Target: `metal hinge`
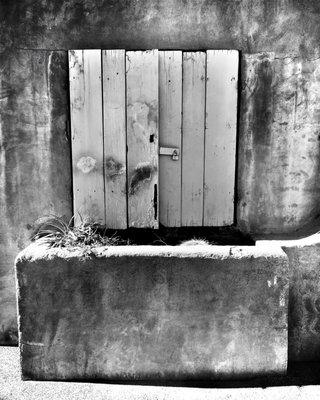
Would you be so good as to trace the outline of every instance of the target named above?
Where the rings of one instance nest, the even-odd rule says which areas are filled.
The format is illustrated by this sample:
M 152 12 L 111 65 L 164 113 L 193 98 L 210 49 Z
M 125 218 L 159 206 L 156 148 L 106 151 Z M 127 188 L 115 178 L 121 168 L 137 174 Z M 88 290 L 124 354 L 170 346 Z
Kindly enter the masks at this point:
M 175 161 L 179 160 L 180 151 L 179 148 L 161 147 L 159 149 L 159 153 L 160 155 L 164 155 L 171 156 L 172 160 L 176 160 Z

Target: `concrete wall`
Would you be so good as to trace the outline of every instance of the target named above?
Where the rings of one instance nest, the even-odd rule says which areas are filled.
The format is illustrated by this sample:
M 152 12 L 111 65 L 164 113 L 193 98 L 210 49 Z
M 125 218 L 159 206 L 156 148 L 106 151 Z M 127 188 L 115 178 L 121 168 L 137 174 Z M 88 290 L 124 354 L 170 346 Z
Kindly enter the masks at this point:
M 256 234 L 286 234 L 312 222 L 319 214 L 319 207 L 316 203 L 319 196 L 319 186 L 315 178 L 318 171 L 318 135 L 320 109 L 317 105 L 319 98 L 318 82 L 319 78 L 320 32 L 319 24 L 320 6 L 316 0 L 291 1 L 287 0 L 229 0 L 177 0 L 77 1 L 40 0 L 14 2 L 7 0 L 2 3 L 0 41 L 0 67 L 2 71 L 8 58 L 16 57 L 17 49 L 66 50 L 73 48 L 124 48 L 129 49 L 164 48 L 196 49 L 215 48 L 239 49 L 242 53 L 241 101 L 242 105 L 239 138 L 239 180 L 238 187 L 239 199 L 238 220 L 242 228 Z M 295 158 L 298 144 L 301 157 Z M 253 55 L 262 52 L 271 52 L 271 54 Z
M 16 317 L 15 290 L 13 261 L 18 251 L 28 243 L 36 218 L 53 212 L 71 218 L 71 184 L 70 145 L 67 124 L 68 105 L 66 64 L 67 60 L 65 52 L 35 51 L 21 51 L 12 53 L 10 57 L 3 59 L 1 70 L 0 133 L 0 344 L 15 341 Z
M 0 342 L 10 340 L 11 328 L 15 328 L 13 262 L 16 252 L 27 244 L 30 228 L 37 217 L 50 212 L 69 216 L 71 212 L 71 184 L 69 146 L 66 122 L 68 112 L 67 73 L 67 62 L 65 50 L 72 48 L 124 48 L 129 49 L 164 48 L 196 49 L 215 48 L 238 49 L 242 52 L 241 89 L 241 116 L 239 128 L 238 194 L 238 221 L 241 228 L 260 236 L 293 234 L 302 227 L 314 224 L 320 214 L 318 201 L 320 188 L 317 179 L 319 168 L 319 95 L 320 5 L 317 0 L 237 0 L 122 0 L 118 1 L 60 0 L 13 1 L 3 0 L 0 16 L 0 77 L 1 85 L 0 108 L 0 307 Z
M 256 242 L 256 246 L 263 249 L 269 245 L 271 249 L 275 246 L 281 246 L 284 251 L 287 255 L 289 260 L 289 279 L 290 283 L 289 292 L 288 336 L 288 353 L 289 361 L 308 362 L 319 362 L 320 358 L 320 321 L 319 317 L 320 309 L 320 298 L 319 294 L 320 280 L 320 232 L 306 238 L 295 240 L 274 240 L 268 241 L 264 240 Z
M 13 1 L 3 0 L 4 7 L 1 17 L 4 22 L 3 36 L 6 40 L 1 42 L 6 47 L 34 48 L 43 49 L 94 48 L 126 48 L 130 49 L 167 48 L 200 49 L 211 48 L 226 48 L 239 49 L 246 53 L 252 53 L 264 51 L 273 51 L 287 53 L 314 54 L 319 48 L 320 28 L 318 22 L 320 6 L 317 0 L 141 0 L 71 0 L 67 1 L 55 0 Z
M 238 224 L 244 230 L 261 236 L 290 234 L 294 236 L 295 231 L 306 230 L 306 225 L 313 225 L 320 212 L 320 59 L 278 55 L 274 53 L 260 53 L 242 56 L 242 82 L 238 155 Z M 319 224 L 314 229 L 319 230 Z

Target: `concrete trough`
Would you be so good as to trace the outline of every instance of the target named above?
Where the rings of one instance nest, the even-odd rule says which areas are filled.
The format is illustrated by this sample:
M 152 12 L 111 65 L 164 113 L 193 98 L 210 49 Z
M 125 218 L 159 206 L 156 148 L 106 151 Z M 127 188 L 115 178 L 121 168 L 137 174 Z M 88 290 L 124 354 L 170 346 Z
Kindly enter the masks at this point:
M 154 381 L 192 379 L 239 379 L 262 375 L 285 374 L 287 367 L 287 313 L 288 291 L 288 258 L 279 246 L 260 246 L 235 247 L 227 246 L 133 246 L 102 247 L 89 250 L 48 248 L 44 245 L 32 244 L 18 255 L 16 262 L 16 272 L 18 293 L 19 335 L 23 379 L 113 381 Z

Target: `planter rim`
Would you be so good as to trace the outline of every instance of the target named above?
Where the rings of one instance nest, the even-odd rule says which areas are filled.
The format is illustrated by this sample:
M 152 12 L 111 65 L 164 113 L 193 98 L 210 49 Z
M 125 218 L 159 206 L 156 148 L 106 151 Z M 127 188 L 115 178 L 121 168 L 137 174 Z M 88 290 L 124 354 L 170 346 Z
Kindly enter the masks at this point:
M 258 247 L 263 246 L 261 247 L 279 246 L 284 248 L 297 247 L 304 247 L 311 246 L 319 244 L 320 246 L 320 232 L 318 232 L 314 234 L 303 238 L 298 239 L 282 240 L 260 240 L 256 241 L 256 246 Z
M 171 246 L 136 245 L 118 246 L 99 246 L 90 248 L 82 247 L 65 248 L 51 247 L 49 245 L 35 242 L 31 244 L 23 250 L 17 255 L 16 262 L 27 261 L 35 261 L 41 259 L 64 258 L 62 259 L 94 257 L 99 258 L 108 257 L 149 257 L 167 257 L 190 258 L 211 258 L 216 259 L 239 258 L 254 258 L 265 257 L 263 258 L 275 257 L 286 258 L 286 255 L 278 243 L 267 243 L 266 245 L 262 243 L 258 246 L 211 245 Z

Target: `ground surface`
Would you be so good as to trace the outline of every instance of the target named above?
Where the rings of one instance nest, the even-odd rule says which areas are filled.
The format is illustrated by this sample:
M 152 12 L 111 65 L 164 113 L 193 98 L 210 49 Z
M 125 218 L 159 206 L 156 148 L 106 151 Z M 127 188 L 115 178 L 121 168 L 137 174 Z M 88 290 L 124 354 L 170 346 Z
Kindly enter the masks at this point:
M 98 400 L 102 399 L 131 400 L 141 399 L 146 400 L 205 400 L 209 399 L 222 400 L 245 399 L 253 400 L 260 399 L 280 400 L 305 399 L 311 400 L 320 398 L 320 387 L 314 384 L 320 381 L 319 365 L 301 365 L 297 368 L 291 368 L 289 372 L 289 378 L 275 380 L 270 384 L 278 386 L 264 388 L 260 387 L 250 388 L 237 388 L 240 382 L 223 383 L 224 387 L 228 385 L 233 387 L 218 388 L 188 387 L 133 385 L 82 383 L 21 381 L 20 375 L 18 347 L 0 347 L 0 400 L 18 400 L 24 399 L 31 400 L 45 399 L 74 400 L 90 399 Z M 293 382 L 297 384 L 308 383 L 314 383 L 309 386 L 295 386 Z M 258 385 L 259 381 L 255 381 L 250 384 Z M 251 382 L 246 381 L 247 386 Z M 286 384 L 290 386 L 281 386 Z

